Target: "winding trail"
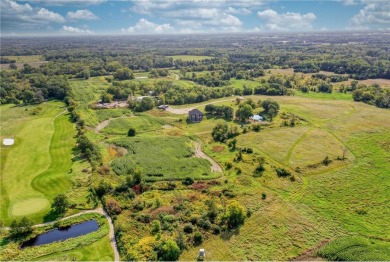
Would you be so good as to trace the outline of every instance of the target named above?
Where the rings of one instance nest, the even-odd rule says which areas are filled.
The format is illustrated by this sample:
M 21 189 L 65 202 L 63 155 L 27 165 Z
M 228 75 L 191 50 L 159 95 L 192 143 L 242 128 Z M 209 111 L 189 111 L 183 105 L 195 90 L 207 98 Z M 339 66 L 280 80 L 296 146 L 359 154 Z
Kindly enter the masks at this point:
M 213 172 L 222 173 L 223 171 L 219 164 L 217 163 L 211 158 L 202 151 L 200 142 L 196 142 L 195 147 L 195 157 L 202 158 L 208 160 L 211 164 L 211 171 Z

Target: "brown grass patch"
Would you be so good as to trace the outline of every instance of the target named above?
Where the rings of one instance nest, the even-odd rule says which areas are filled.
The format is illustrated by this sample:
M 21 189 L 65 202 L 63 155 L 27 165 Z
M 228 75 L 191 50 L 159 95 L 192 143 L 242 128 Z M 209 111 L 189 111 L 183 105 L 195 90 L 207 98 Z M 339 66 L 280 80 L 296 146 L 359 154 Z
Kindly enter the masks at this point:
M 225 147 L 223 146 L 213 146 L 212 151 L 215 152 L 223 152 L 225 149 Z
M 201 190 L 206 189 L 211 185 L 209 185 L 206 183 L 202 181 L 201 181 L 194 183 L 192 186 L 192 188 L 196 190 Z
M 163 206 L 158 208 L 157 208 L 150 212 L 151 217 L 156 218 L 159 214 L 163 213 L 170 214 L 174 214 L 175 212 L 172 206 Z

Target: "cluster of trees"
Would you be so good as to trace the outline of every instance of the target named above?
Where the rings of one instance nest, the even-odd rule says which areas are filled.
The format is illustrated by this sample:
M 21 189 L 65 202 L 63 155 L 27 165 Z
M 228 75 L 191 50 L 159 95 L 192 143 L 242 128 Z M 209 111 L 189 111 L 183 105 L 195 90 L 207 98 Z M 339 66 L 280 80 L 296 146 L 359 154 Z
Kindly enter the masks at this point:
M 63 100 L 67 95 L 70 89 L 67 79 L 62 76 L 53 76 L 49 77 L 42 74 L 26 74 L 18 70 L 9 71 L 1 70 L 0 75 L 0 81 L 1 85 L 0 94 L 0 103 L 11 103 L 18 104 L 22 102 L 26 104 L 33 103 L 40 103 L 47 99 L 56 99 Z
M 198 84 L 210 87 L 216 87 L 225 86 L 231 83 L 229 81 L 231 77 L 231 75 L 222 71 L 212 71 L 204 74 L 201 74 L 197 76 L 196 74 L 192 74 L 192 78 L 187 80 L 191 80 Z
M 326 71 L 333 72 L 337 74 L 348 74 L 349 77 L 358 80 L 373 78 L 383 78 L 390 79 L 390 73 L 389 62 L 384 60 L 378 61 L 374 63 L 369 60 L 366 60 L 362 58 L 353 57 L 347 58 L 334 60 L 316 61 L 311 62 L 305 61 L 298 64 L 294 66 L 294 72 L 313 73 L 317 73 L 321 70 Z M 334 82 L 339 82 L 341 78 L 333 77 Z
M 380 86 L 376 84 L 374 84 L 370 86 L 363 85 L 359 85 L 357 89 L 352 92 L 354 93 L 352 93 L 354 101 L 360 101 L 369 104 L 376 105 L 377 107 L 384 108 L 390 108 L 390 90 L 380 88 Z
M 277 102 L 271 99 L 267 99 L 262 102 L 261 101 L 261 106 L 262 106 L 264 110 L 263 110 L 262 114 L 272 121 L 273 118 L 277 116 L 278 112 L 279 112 L 280 106 Z
M 113 75 L 115 80 L 125 80 L 134 79 L 134 75 L 132 70 L 128 68 L 118 68 Z
M 339 82 L 346 81 L 350 78 L 349 77 L 348 75 L 332 75 L 318 74 L 314 74 L 313 73 L 312 78 L 315 78 L 320 79 L 324 81 L 335 82 Z
M 214 141 L 223 142 L 224 142 L 229 139 L 239 135 L 239 132 L 237 126 L 230 126 L 226 123 L 224 122 L 220 122 L 222 123 L 219 123 L 213 128 L 212 133 L 212 138 L 213 136 Z
M 83 155 L 92 163 L 101 162 L 101 154 L 99 149 L 97 145 L 90 140 L 87 136 L 83 135 L 79 135 L 77 139 L 77 140 L 78 147 Z
M 234 112 L 233 108 L 229 106 L 223 106 L 225 105 L 219 106 L 218 106 L 211 104 L 209 104 L 205 106 L 205 109 L 206 113 L 216 116 L 222 117 L 226 119 L 227 120 L 233 120 Z
M 151 69 L 149 72 L 149 77 L 152 78 L 165 77 L 169 75 L 169 71 L 166 69 Z
M 8 57 L 2 57 L 1 55 L 0 60 L 0 64 L 2 64 L 15 63 L 16 61 L 17 60 L 6 58 Z
M 14 238 L 17 238 L 24 237 L 32 233 L 33 231 L 33 224 L 31 220 L 26 217 L 24 217 L 19 220 L 13 220 L 10 226 L 10 236 Z
M 135 100 L 130 100 L 129 103 L 129 107 L 133 110 L 137 112 L 141 112 L 146 111 L 153 109 L 156 104 L 156 99 L 153 97 L 143 97 L 143 98 Z

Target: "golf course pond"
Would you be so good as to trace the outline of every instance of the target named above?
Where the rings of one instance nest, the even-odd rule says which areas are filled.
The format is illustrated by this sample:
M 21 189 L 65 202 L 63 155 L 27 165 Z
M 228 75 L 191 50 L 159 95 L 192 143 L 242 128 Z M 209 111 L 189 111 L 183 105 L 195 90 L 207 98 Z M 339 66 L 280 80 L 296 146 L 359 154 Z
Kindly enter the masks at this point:
M 63 241 L 72 238 L 87 234 L 99 230 L 99 224 L 94 220 L 89 220 L 84 222 L 65 227 L 52 230 L 37 236 L 25 242 L 21 246 L 21 248 L 36 246 L 47 244 L 58 241 Z

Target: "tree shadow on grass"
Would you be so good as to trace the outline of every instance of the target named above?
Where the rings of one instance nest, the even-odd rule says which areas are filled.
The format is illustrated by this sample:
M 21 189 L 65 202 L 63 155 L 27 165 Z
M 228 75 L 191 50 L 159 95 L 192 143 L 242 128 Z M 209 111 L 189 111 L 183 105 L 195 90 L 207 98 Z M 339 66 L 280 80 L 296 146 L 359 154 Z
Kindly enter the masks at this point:
M 43 221 L 44 223 L 51 222 L 52 222 L 59 219 L 63 217 L 63 214 L 57 212 L 52 209 L 43 217 Z
M 240 230 L 239 226 L 238 228 L 236 228 L 224 231 L 220 234 L 220 237 L 224 240 L 230 240 L 232 236 L 237 235 L 239 234 Z

